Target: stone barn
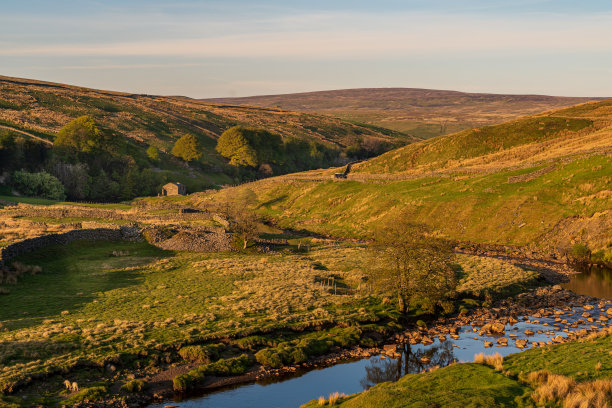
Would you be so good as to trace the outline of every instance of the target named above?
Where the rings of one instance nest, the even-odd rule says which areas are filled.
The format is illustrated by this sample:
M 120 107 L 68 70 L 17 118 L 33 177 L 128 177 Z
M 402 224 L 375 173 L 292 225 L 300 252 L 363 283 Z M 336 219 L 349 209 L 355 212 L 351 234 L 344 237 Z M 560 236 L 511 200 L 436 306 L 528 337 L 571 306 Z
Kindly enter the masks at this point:
M 172 182 L 167 184 L 162 187 L 162 196 L 167 196 L 186 195 L 187 191 L 186 186 L 179 182 Z

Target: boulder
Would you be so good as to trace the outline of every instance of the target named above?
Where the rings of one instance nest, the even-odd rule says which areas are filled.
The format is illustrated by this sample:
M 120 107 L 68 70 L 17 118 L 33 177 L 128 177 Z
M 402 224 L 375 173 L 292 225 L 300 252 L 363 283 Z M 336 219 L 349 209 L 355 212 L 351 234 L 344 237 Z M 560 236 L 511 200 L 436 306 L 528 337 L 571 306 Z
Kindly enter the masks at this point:
M 507 346 L 508 342 L 508 339 L 504 337 L 497 339 L 497 344 L 501 346 Z
M 500 323 L 496 322 L 494 323 L 490 323 L 483 325 L 479 333 L 479 335 L 488 334 L 504 334 L 505 332 L 505 326 Z
M 534 335 L 534 332 L 528 329 L 524 331 L 525 335 L 529 336 Z
M 525 339 L 516 339 L 515 342 L 515 346 L 522 349 L 523 348 L 527 347 L 527 340 Z

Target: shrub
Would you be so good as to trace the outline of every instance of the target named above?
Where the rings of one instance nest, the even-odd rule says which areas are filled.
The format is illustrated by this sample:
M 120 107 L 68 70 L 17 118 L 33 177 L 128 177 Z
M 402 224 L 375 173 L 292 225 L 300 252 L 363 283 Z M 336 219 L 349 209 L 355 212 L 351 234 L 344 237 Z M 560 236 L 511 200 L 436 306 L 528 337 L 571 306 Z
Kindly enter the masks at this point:
M 143 380 L 135 380 L 137 379 L 126 382 L 121 388 L 124 391 L 131 393 L 140 392 L 146 389 L 148 386 L 147 382 Z
M 107 393 L 107 388 L 103 386 L 93 386 L 95 387 L 84 388 L 79 391 L 66 400 L 66 403 L 71 404 L 81 402 L 87 400 L 91 401 L 95 401 L 103 399 Z
M 273 368 L 281 368 L 284 364 L 282 354 L 278 350 L 269 348 L 261 350 L 255 354 L 256 361 L 262 365 L 267 366 Z
M 570 251 L 570 255 L 571 259 L 575 262 L 587 262 L 590 258 L 590 251 L 587 245 L 583 243 L 577 243 L 572 246 Z
M 160 160 L 159 152 L 157 148 L 153 146 L 149 146 L 146 152 L 147 155 L 152 161 L 157 162 Z
M 347 348 L 355 345 L 359 342 L 361 331 L 356 327 L 353 327 L 342 330 L 333 337 L 334 344 L 340 347 Z
M 231 376 L 244 374 L 253 364 L 252 358 L 245 354 L 238 357 L 227 359 L 221 359 L 216 362 L 201 366 L 184 374 L 179 375 L 173 378 L 173 387 L 175 391 L 181 392 L 185 392 L 195 388 L 203 382 L 207 375 L 222 376 Z
M 64 187 L 60 181 L 55 177 L 47 172 L 31 173 L 24 171 L 15 171 L 13 175 L 13 185 L 18 191 L 27 196 L 34 196 L 57 200 L 62 200 L 66 198 Z
M 279 341 L 268 337 L 255 335 L 257 336 L 252 336 L 246 337 L 232 341 L 234 342 L 232 343 L 242 350 L 246 350 L 253 351 L 262 346 L 275 347 L 279 344 Z
M 299 343 L 301 347 L 303 347 L 307 355 L 311 356 L 315 356 L 322 355 L 328 352 L 331 346 L 333 346 L 333 342 L 327 340 L 315 339 L 304 339 Z
M 474 359 L 474 363 L 479 364 L 490 366 L 499 371 L 503 370 L 503 357 L 498 352 L 493 355 L 484 355 L 483 352 L 475 355 Z
M 196 363 L 200 363 L 207 364 L 218 359 L 219 355 L 225 347 L 223 344 L 216 344 L 212 345 L 200 345 L 188 346 L 184 347 L 179 350 L 179 355 L 185 360 Z
M 197 385 L 197 381 L 189 374 L 182 374 L 174 377 L 173 380 L 173 390 L 180 392 L 185 392 L 193 388 Z
M 245 354 L 238 357 L 227 359 L 221 359 L 216 362 L 198 368 L 197 370 L 207 375 L 231 376 L 244 374 L 254 363 L 251 357 Z

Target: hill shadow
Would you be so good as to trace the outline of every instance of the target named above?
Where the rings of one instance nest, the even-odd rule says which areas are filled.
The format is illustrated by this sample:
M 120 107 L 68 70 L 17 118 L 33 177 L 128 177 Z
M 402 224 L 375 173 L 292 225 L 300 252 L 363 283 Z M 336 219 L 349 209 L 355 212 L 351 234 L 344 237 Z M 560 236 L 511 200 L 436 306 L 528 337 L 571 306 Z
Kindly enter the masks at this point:
M 15 285 L 7 286 L 11 293 L 0 296 L 0 321 L 6 327 L 12 329 L 29 327 L 39 324 L 45 319 L 60 318 L 62 311 L 76 312 L 85 305 L 94 301 L 101 293 L 138 284 L 143 280 L 138 269 L 122 269 L 128 267 L 143 266 L 157 259 L 168 256 L 171 252 L 162 250 L 142 242 L 80 241 L 63 246 L 61 245 L 51 246 L 20 257 L 14 260 L 29 265 L 40 265 L 44 271 L 38 275 L 24 274 Z

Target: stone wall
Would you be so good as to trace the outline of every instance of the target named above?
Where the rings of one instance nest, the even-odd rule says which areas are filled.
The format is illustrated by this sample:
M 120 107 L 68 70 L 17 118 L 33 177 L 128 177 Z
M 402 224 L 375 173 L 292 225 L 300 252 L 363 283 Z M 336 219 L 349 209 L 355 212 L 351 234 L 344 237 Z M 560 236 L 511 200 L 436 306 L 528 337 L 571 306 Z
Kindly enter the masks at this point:
M 211 219 L 211 213 L 192 209 L 187 209 L 187 211 L 167 214 L 159 214 L 151 213 L 145 210 L 137 209 L 127 210 L 115 210 L 96 208 L 89 208 L 70 206 L 53 206 L 43 207 L 20 204 L 16 207 L 11 207 L 10 211 L 10 215 L 17 217 L 32 217 L 55 218 L 59 219 L 66 218 L 85 218 L 111 220 L 123 220 L 135 222 L 141 221 L 154 220 L 166 221 Z
M 27 253 L 52 245 L 66 245 L 72 242 L 82 240 L 133 240 L 138 238 L 140 234 L 138 229 L 131 227 L 122 226 L 117 228 L 105 228 L 83 229 L 69 231 L 65 233 L 50 234 L 39 237 L 26 239 L 9 245 L 0 249 L 0 268 L 13 259 Z

